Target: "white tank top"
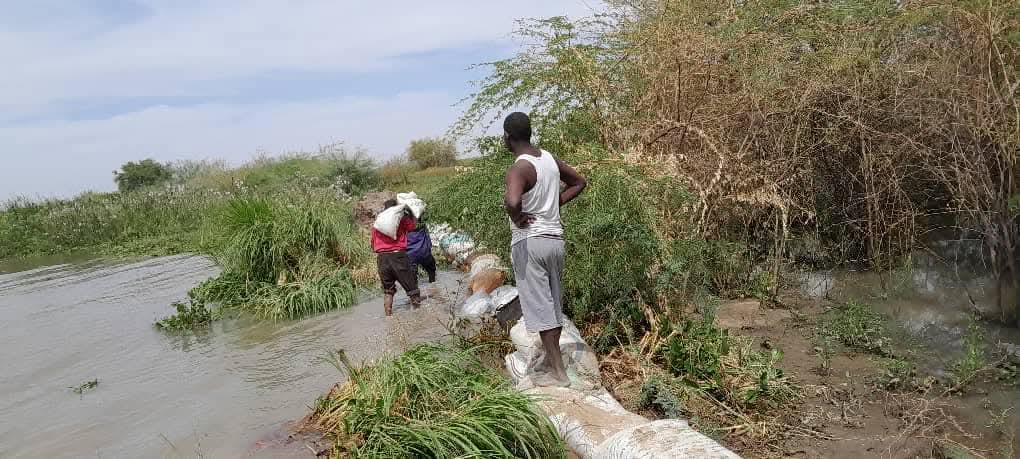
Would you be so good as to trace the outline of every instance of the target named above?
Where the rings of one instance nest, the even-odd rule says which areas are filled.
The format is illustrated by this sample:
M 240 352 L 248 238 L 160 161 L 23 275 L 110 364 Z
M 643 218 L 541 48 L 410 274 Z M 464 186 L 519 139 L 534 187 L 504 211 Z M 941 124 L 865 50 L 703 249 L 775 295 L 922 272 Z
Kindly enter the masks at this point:
M 541 155 L 537 157 L 527 154 L 519 155 L 516 161 L 526 161 L 532 164 L 536 172 L 536 181 L 533 187 L 522 195 L 522 212 L 533 215 L 534 219 L 528 228 L 520 229 L 511 221 L 512 238 L 511 246 L 529 237 L 544 236 L 562 237 L 563 230 L 560 218 L 560 207 L 559 203 L 560 189 L 560 177 L 558 165 L 552 154 L 544 150 L 540 150 Z

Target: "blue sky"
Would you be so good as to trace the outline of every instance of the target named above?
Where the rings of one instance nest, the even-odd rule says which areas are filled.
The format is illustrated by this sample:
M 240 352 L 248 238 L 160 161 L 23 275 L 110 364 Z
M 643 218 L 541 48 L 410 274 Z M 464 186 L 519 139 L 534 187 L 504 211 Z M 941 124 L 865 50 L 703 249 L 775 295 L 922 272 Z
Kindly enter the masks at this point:
M 125 161 L 150 157 L 163 161 L 212 158 L 238 163 L 251 158 L 258 149 L 276 153 L 316 149 L 320 145 L 338 141 L 367 148 L 371 155 L 382 158 L 401 153 L 412 138 L 443 134 L 462 108 L 452 105 L 472 91 L 469 82 L 483 76 L 470 65 L 507 56 L 517 49 L 511 35 L 516 18 L 590 15 L 593 0 L 443 1 L 375 1 L 311 0 L 277 1 L 243 0 L 0 0 L 0 83 L 0 199 L 21 195 L 35 197 L 70 196 L 87 189 L 112 190 L 112 171 Z

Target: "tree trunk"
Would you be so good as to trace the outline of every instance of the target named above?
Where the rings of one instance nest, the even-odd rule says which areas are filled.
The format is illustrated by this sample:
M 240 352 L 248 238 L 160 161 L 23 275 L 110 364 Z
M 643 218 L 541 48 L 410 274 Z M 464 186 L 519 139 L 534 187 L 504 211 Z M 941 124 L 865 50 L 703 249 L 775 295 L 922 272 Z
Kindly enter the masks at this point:
M 1000 319 L 1005 325 L 1020 326 L 1018 319 L 1018 290 L 1018 283 L 1015 260 L 1011 257 L 1003 262 L 1003 266 L 999 273 L 998 280 L 998 304 L 1000 312 Z

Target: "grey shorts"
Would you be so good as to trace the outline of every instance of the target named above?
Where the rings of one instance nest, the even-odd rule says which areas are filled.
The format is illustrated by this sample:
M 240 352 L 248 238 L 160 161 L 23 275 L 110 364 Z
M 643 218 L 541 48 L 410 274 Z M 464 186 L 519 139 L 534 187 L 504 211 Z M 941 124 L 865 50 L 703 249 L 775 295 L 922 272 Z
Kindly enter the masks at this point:
M 522 315 L 528 332 L 539 332 L 554 329 L 563 325 L 562 298 L 562 277 L 565 253 L 564 242 L 561 238 L 529 237 L 513 245 L 511 251 L 512 263 L 521 305 Z

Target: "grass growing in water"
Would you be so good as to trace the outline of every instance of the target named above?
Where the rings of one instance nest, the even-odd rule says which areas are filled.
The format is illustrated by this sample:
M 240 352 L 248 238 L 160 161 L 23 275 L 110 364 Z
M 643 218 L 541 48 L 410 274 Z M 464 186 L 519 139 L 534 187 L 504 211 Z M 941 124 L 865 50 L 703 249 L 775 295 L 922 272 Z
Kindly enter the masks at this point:
M 190 294 L 198 301 L 218 303 L 223 306 L 236 308 L 263 318 L 276 319 L 291 318 L 348 307 L 356 300 L 356 286 L 349 269 L 368 260 L 370 252 L 364 237 L 351 220 L 350 208 L 327 198 L 312 199 L 299 205 L 285 201 L 272 201 L 261 198 L 238 198 L 228 203 L 220 220 L 226 242 L 216 259 L 223 268 L 223 274 L 196 287 Z
M 222 317 L 222 310 L 218 308 L 210 308 L 203 302 L 197 302 L 193 300 L 185 302 L 176 302 L 172 304 L 176 312 L 169 316 L 155 322 L 155 326 L 160 329 L 167 330 L 182 330 L 191 329 L 197 326 L 207 324 Z
M 483 365 L 473 351 L 432 344 L 422 344 L 396 357 L 384 359 L 372 366 L 358 368 L 350 364 L 342 353 L 336 356 L 339 370 L 349 373 L 350 381 L 337 387 L 327 396 L 317 402 L 313 419 L 316 425 L 335 440 L 334 456 L 427 458 L 432 457 L 504 457 L 553 458 L 565 456 L 565 450 L 553 426 L 528 397 L 514 390 L 505 379 Z

